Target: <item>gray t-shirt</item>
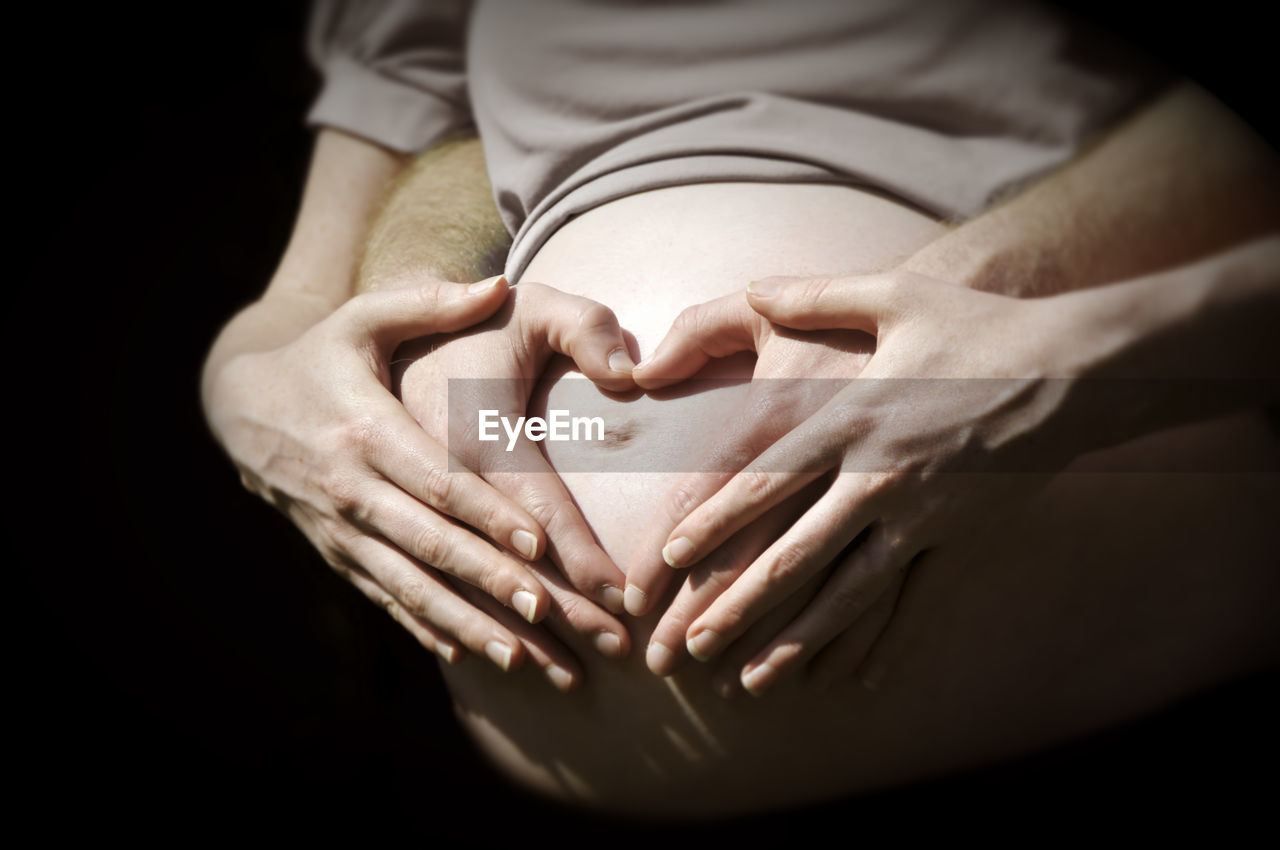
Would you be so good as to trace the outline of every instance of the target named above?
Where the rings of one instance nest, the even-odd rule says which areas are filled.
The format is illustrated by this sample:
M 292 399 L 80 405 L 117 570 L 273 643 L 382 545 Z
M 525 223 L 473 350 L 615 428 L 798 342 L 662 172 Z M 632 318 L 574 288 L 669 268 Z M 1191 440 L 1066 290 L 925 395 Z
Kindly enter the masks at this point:
M 570 217 L 616 198 L 659 187 L 711 181 L 819 182 L 858 185 L 886 193 L 941 218 L 967 218 L 984 210 L 997 196 L 1069 160 L 1083 144 L 1167 80 L 1154 66 L 1047 6 L 987 0 L 741 0 L 702 3 L 665 0 L 490 0 L 343 2 L 324 0 L 315 9 L 308 38 L 310 54 L 325 78 L 307 123 L 332 126 L 403 152 L 419 152 L 450 133 L 474 127 L 482 138 L 498 208 L 514 240 L 506 275 L 514 283 L 540 245 Z

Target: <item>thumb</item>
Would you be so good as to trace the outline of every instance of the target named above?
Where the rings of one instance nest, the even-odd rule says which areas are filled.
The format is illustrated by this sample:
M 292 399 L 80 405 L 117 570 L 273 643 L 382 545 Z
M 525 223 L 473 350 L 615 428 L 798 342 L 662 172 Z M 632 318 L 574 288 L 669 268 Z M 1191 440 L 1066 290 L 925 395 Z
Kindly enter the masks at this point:
M 528 339 L 550 350 L 570 357 L 581 372 L 600 387 L 619 392 L 631 389 L 634 385 L 631 374 L 634 367 L 625 336 L 613 311 L 604 305 L 591 299 L 569 294 L 543 284 L 525 281 L 518 286 L 516 296 L 518 308 L 516 315 Z
M 683 309 L 654 352 L 635 368 L 635 379 L 638 385 L 646 389 L 658 389 L 677 383 L 696 374 L 710 359 L 727 357 L 738 352 L 756 350 L 759 320 L 744 303 L 740 294 L 733 294 Z
M 345 332 L 356 342 L 371 340 L 381 348 L 389 349 L 408 339 L 424 335 L 457 331 L 475 324 L 491 316 L 507 301 L 509 289 L 502 275 L 467 285 L 449 282 L 437 282 L 410 288 L 367 292 L 354 297 L 339 308 Z
M 832 278 L 771 277 L 751 282 L 747 288 L 748 303 L 758 313 L 774 323 L 799 330 L 832 329 L 838 328 L 864 331 L 875 334 L 883 324 L 892 323 L 902 315 L 904 303 L 899 282 L 889 275 L 879 274 Z

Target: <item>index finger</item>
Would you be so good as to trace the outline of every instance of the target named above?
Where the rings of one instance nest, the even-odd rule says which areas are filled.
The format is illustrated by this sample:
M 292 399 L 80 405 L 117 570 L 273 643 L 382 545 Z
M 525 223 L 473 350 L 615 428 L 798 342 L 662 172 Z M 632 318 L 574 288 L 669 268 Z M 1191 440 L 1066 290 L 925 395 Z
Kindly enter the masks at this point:
M 371 343 L 386 352 L 399 343 L 418 336 L 457 331 L 486 319 L 505 303 L 510 294 L 504 278 L 499 276 L 466 286 L 442 281 L 422 286 L 362 293 L 351 298 L 335 311 L 342 332 L 354 343 Z
M 838 440 L 834 440 L 823 417 L 814 417 L 807 420 L 770 446 L 741 471 L 734 475 L 718 490 L 681 519 L 670 533 L 662 549 L 662 558 L 672 567 L 685 567 L 695 563 L 748 524 L 756 520 L 768 510 L 828 473 L 839 461 Z
M 486 478 L 499 490 L 524 507 L 546 532 L 549 556 L 574 587 L 613 613 L 622 613 L 625 577 L 619 568 L 597 542 L 576 504 L 560 478 L 531 444 L 524 444 L 513 451 L 514 472 L 495 471 L 487 473 Z
M 743 294 L 736 293 L 686 308 L 678 315 L 671 328 L 653 353 L 636 366 L 632 374 L 636 384 L 644 389 L 656 389 L 668 386 L 693 376 L 712 359 L 723 358 L 739 352 L 756 350 L 763 319 L 749 307 Z
M 628 613 L 639 616 L 646 613 L 665 590 L 672 577 L 672 567 L 686 565 L 678 562 L 667 546 L 670 533 L 792 427 L 803 414 L 801 409 L 790 404 L 789 384 L 769 381 L 753 381 L 743 402 L 731 416 L 726 417 L 729 424 L 713 448 L 700 462 L 700 469 L 683 476 L 658 504 L 653 522 L 629 564 L 625 602 Z
M 537 560 L 546 550 L 545 536 L 538 522 L 511 500 L 471 471 L 451 469 L 448 451 L 424 432 L 400 404 L 389 404 L 374 416 L 378 426 L 369 428 L 369 463 L 372 468 L 421 504 L 477 530 L 527 561 Z M 525 617 L 536 623 L 548 610 L 550 599 L 539 583 L 519 563 L 506 559 L 488 559 L 496 573 L 493 584 L 512 591 L 501 599 L 506 605 L 514 592 L 524 592 L 523 604 L 516 603 Z M 427 518 L 416 524 L 420 529 Z

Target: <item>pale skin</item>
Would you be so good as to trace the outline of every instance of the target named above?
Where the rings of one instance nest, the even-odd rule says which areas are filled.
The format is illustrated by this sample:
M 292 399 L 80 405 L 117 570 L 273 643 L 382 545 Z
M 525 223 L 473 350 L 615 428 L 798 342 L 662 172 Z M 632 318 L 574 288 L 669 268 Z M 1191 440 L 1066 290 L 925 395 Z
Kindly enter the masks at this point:
M 503 670 L 515 669 L 532 653 L 556 688 L 569 689 L 576 683 L 572 660 L 542 649 L 538 634 L 520 627 L 553 615 L 594 638 L 598 649 L 614 658 L 627 652 L 627 630 L 597 606 L 573 604 L 537 562 L 557 545 L 531 513 L 551 511 L 568 555 L 585 555 L 565 568 L 619 610 L 621 574 L 603 553 L 583 553 L 580 533 L 554 490 L 526 486 L 518 495 L 531 510 L 474 475 L 450 473 L 447 450 L 423 431 L 391 393 L 391 359 L 399 343 L 428 334 L 457 331 L 505 309 L 511 293 L 498 277 L 468 287 L 444 281 L 427 269 L 376 292 L 350 298 L 362 237 L 388 184 L 406 166 L 403 159 L 355 138 L 328 130 L 319 137 L 298 220 L 281 265 L 262 298 L 239 313 L 220 334 L 206 362 L 202 390 L 208 422 L 241 471 L 244 484 L 288 515 L 332 566 L 446 662 L 457 662 L 467 650 L 487 657 Z M 581 369 L 612 389 L 630 386 L 630 361 L 616 360 L 625 344 L 611 312 L 549 289 L 521 300 L 520 322 L 506 322 L 506 330 L 520 342 L 522 368 L 536 369 L 555 351 L 573 356 Z M 447 575 L 500 604 L 486 614 L 445 580 Z M 495 619 L 499 608 L 519 617 Z
M 894 651 L 891 672 L 875 692 L 848 676 L 820 694 L 806 675 L 785 676 L 760 699 L 748 696 L 734 673 L 735 699 L 716 692 L 715 664 L 687 663 L 670 677 L 653 676 L 639 651 L 619 664 L 570 635 L 563 637 L 586 671 L 581 691 L 564 695 L 547 688 L 535 669 L 505 675 L 478 658 L 442 671 L 463 727 L 506 775 L 563 798 L 646 814 L 678 811 L 705 817 L 861 792 L 913 777 L 1040 749 L 1165 706 L 1197 690 L 1274 664 L 1275 536 L 1268 514 L 1276 508 L 1274 477 L 1252 471 L 1274 461 L 1262 415 L 1246 413 L 1090 455 L 1047 483 L 1044 491 L 921 559 L 912 569 L 878 652 Z M 756 270 L 817 276 L 825 269 L 872 268 L 909 254 L 944 232 L 937 224 L 887 201 L 842 187 L 730 183 L 675 187 L 621 199 L 574 220 L 539 252 L 525 277 L 612 305 L 643 351 L 653 351 L 682 307 L 741 292 Z M 604 418 L 635 435 L 624 446 L 569 442 L 542 444 L 607 552 L 622 565 L 644 546 L 644 526 L 667 490 L 719 436 L 718 423 L 733 421 L 749 388 L 753 358 L 746 354 L 711 362 L 701 377 L 726 377 L 736 382 L 722 390 L 677 386 L 675 392 L 605 398 L 560 358 L 543 378 L 531 413 L 566 407 Z M 753 653 L 786 627 L 808 600 L 799 595 L 764 618 L 739 641 Z M 1113 474 L 1133 468 L 1167 469 L 1170 461 L 1212 462 L 1228 449 L 1239 474 Z M 669 605 L 669 593 L 648 617 L 624 620 L 641 650 Z M 760 551 L 822 494 L 802 493 L 779 510 L 779 531 L 763 537 Z M 676 575 L 672 593 L 700 574 L 710 558 Z M 414 411 L 412 376 L 405 374 L 404 401 Z
M 905 281 L 917 273 L 980 289 L 1024 297 L 1085 288 L 1155 270 L 1280 228 L 1276 163 L 1271 151 L 1232 115 L 1194 86 L 1184 85 L 1171 90 L 1077 162 L 990 213 L 954 229 L 899 264 L 894 274 Z M 636 381 L 644 387 L 665 386 L 695 371 L 705 360 L 746 349 L 757 352 L 756 378 L 851 378 L 867 367 L 874 340 L 869 334 L 818 330 L 816 324 L 770 322 L 767 310 L 736 296 L 686 309 L 658 350 L 637 366 Z M 740 617 L 741 595 L 722 596 L 763 547 L 750 555 L 716 559 L 697 583 L 685 583 L 656 629 L 646 653 L 649 667 L 667 675 L 692 656 L 716 660 L 718 689 L 727 696 L 740 687 L 759 695 L 782 674 L 796 671 L 818 651 L 812 640 L 783 654 L 782 644 L 726 646 L 759 611 Z M 672 575 L 671 565 L 691 563 L 675 527 L 732 477 L 702 473 L 680 483 L 662 506 L 650 542 L 628 566 L 627 608 L 631 613 L 647 612 Z M 800 425 L 827 401 L 816 382 L 808 398 L 795 398 L 799 383 L 762 383 L 722 446 L 715 468 L 739 469 L 786 432 Z M 858 668 L 889 618 L 892 597 L 905 576 L 899 570 L 856 630 L 834 610 L 809 612 L 807 634 L 844 635 L 810 667 L 820 683 Z M 964 333 L 938 354 L 949 370 L 982 353 L 980 334 Z M 1087 329 L 1072 326 L 1067 312 L 1054 327 L 1051 339 L 1088 339 Z M 792 554 L 771 540 L 771 566 Z M 753 598 L 777 598 L 790 584 L 784 582 L 771 592 L 759 590 Z M 864 554 L 884 545 L 883 532 L 862 549 Z M 833 558 L 854 535 L 836 534 L 844 541 L 827 554 Z M 945 338 L 938 326 L 919 333 Z M 858 601 L 847 603 L 861 614 L 868 605 Z M 769 656 L 782 667 L 762 667 Z M 779 392 L 790 394 L 779 401 L 766 396 Z M 996 358 L 997 371 L 1013 364 Z M 864 321 L 852 327 L 871 330 Z
M 388 514 L 359 508 L 359 498 L 341 508 L 330 492 L 316 500 L 329 504 L 310 513 L 324 520 L 309 518 L 306 511 L 290 513 L 307 533 L 329 560 L 345 572 L 365 593 L 383 605 L 425 644 L 447 660 L 456 660 L 464 649 L 489 655 L 503 670 L 516 666 L 527 654 L 536 657 L 556 687 L 572 687 L 575 680 L 572 659 L 556 653 L 556 642 L 544 639 L 540 630 L 521 626 L 511 615 L 521 608 L 514 595 L 522 590 L 534 598 L 531 620 L 570 610 L 579 618 L 575 626 L 585 634 L 613 633 L 618 639 L 617 653 L 626 652 L 625 631 L 601 609 L 618 607 L 618 599 L 602 595 L 622 582 L 617 572 L 603 576 L 612 565 L 591 566 L 589 557 L 585 576 L 572 576 L 579 589 L 596 595 L 588 607 L 565 600 L 582 598 L 556 585 L 548 572 L 537 573 L 520 555 L 512 535 L 521 530 L 533 537 L 536 556 L 555 546 L 551 527 L 532 509 L 540 501 L 526 493 L 503 493 L 477 479 L 472 483 L 475 491 L 465 505 L 441 504 L 440 495 L 414 489 L 410 480 L 421 474 L 423 459 L 438 451 L 410 435 L 414 423 L 385 406 L 390 396 L 389 374 L 382 371 L 396 342 L 419 333 L 456 329 L 455 323 L 400 325 L 406 332 L 404 337 L 382 336 L 387 346 L 379 351 L 376 365 L 357 375 L 354 370 L 337 379 L 319 375 L 295 397 L 300 408 L 306 398 L 340 397 L 349 406 L 324 412 L 333 421 L 370 422 L 368 410 L 385 411 L 388 417 L 385 429 L 413 448 L 393 463 L 359 439 L 326 459 L 321 449 L 315 456 L 319 467 L 342 455 L 359 457 L 352 478 L 395 484 L 403 508 L 393 520 Z M 1127 232 L 1122 246 L 1108 241 L 1115 228 L 1076 228 L 1079 237 L 1064 241 L 1056 230 L 1044 227 L 1044 223 L 1080 215 L 1079 210 L 1088 208 L 1095 217 L 1103 207 L 1117 221 L 1138 222 L 1137 233 L 1159 233 L 1159 210 L 1169 207 L 1149 201 L 1151 191 L 1168 192 L 1185 203 L 1188 199 L 1215 204 L 1222 178 L 1199 180 L 1197 170 L 1178 167 L 1179 156 L 1203 160 L 1203 151 L 1172 147 L 1165 152 L 1170 166 L 1150 170 L 1163 176 L 1150 185 L 1143 183 L 1142 192 L 1112 193 L 1114 173 L 1130 167 L 1134 150 L 1148 151 L 1137 132 L 1147 132 L 1154 137 L 1185 138 L 1185 134 L 1168 133 L 1170 127 L 1204 118 L 1203 110 L 1220 109 L 1191 93 L 1166 100 L 1156 110 L 1115 137 L 1128 143 L 1101 147 L 1074 168 L 982 219 L 955 230 L 906 261 L 901 268 L 936 274 L 939 264 L 955 272 L 946 279 L 981 288 L 1018 290 L 1009 282 L 1029 279 L 1009 270 L 1025 268 L 1055 268 L 1055 275 L 1030 275 L 1051 289 L 1094 285 L 1119 275 L 1139 272 L 1157 261 L 1150 259 L 1151 245 L 1168 244 L 1154 237 L 1146 241 Z M 349 206 L 338 213 L 321 203 L 304 204 L 298 227 L 277 277 L 261 302 L 238 317 L 218 341 L 206 370 L 206 405 L 215 429 L 226 443 L 230 427 L 219 421 L 219 413 L 247 402 L 225 400 L 234 397 L 232 376 L 239 370 L 245 388 L 264 379 L 245 364 L 273 359 L 300 365 L 308 351 L 317 358 L 330 358 L 341 348 L 369 350 L 366 342 L 356 341 L 358 334 L 382 328 L 380 316 L 339 324 L 349 318 L 334 311 L 342 301 L 340 282 L 350 289 L 352 269 L 359 247 L 355 239 L 332 238 L 336 234 L 362 232 L 387 179 L 397 173 L 404 163 L 389 154 L 366 150 L 359 153 L 369 167 L 364 173 L 344 166 L 337 172 L 350 177 L 362 173 L 369 179 L 365 190 L 352 192 L 350 184 L 342 187 Z M 869 357 L 868 337 L 839 332 L 822 334 L 809 328 L 798 334 L 770 334 L 767 340 L 752 340 L 762 356 L 756 375 L 764 376 L 771 367 L 779 374 L 825 374 L 839 378 L 858 374 Z M 486 562 L 479 572 L 466 564 L 471 557 L 435 565 L 444 569 L 440 575 L 425 565 L 440 559 L 440 553 L 414 546 L 412 524 L 428 522 L 423 506 L 434 508 L 432 515 L 445 515 L 484 533 L 455 551 L 472 553 Z M 629 591 L 626 608 L 634 613 L 645 609 L 645 599 L 655 598 L 670 571 L 658 555 L 665 544 L 681 536 L 669 533 L 693 505 L 707 498 L 716 487 L 701 491 L 691 503 L 684 493 L 677 502 L 682 509 L 670 511 L 672 522 L 661 529 L 650 554 L 628 570 Z M 704 585 L 703 595 L 691 599 L 682 591 L 655 635 L 655 643 L 668 651 L 669 659 L 650 649 L 650 666 L 663 673 L 684 657 L 684 645 L 693 637 L 688 623 L 707 611 L 714 599 L 705 588 L 720 590 L 733 584 Z M 1256 204 L 1231 207 L 1240 215 L 1227 217 L 1222 229 L 1196 238 L 1195 251 L 1212 250 L 1240 237 L 1263 231 L 1274 212 L 1263 200 Z M 1267 157 L 1259 157 L 1254 140 L 1246 134 L 1228 135 L 1220 155 L 1212 160 L 1230 172 L 1237 165 L 1247 184 L 1259 160 L 1273 170 Z M 795 407 L 798 415 L 794 422 L 772 422 L 768 435 L 744 426 L 744 438 L 760 440 L 764 446 L 801 423 L 827 400 L 815 398 Z M 313 175 L 315 193 L 309 180 L 308 196 L 323 197 L 325 178 L 333 189 L 335 161 L 327 157 L 338 143 L 321 140 Z M 595 361 L 585 355 L 579 365 L 584 372 L 608 379 L 624 376 L 629 370 L 629 362 L 613 376 L 607 359 L 619 349 L 611 345 L 597 347 Z M 849 624 L 849 610 L 824 614 L 821 624 L 805 625 L 817 634 L 843 633 Z M 846 672 L 862 658 L 870 639 L 861 633 L 834 666 Z M 415 287 L 432 273 L 415 270 L 412 263 L 400 270 L 386 290 L 398 285 Z M 456 316 L 482 320 L 488 309 L 498 309 L 497 296 L 480 294 L 473 313 L 459 308 Z M 662 359 L 652 359 L 637 373 L 641 383 L 673 379 L 662 372 Z M 457 583 L 441 578 L 444 573 L 485 588 L 501 608 Z M 260 456 L 249 459 L 253 452 L 231 450 L 244 469 L 253 470 L 265 465 Z M 385 566 L 379 579 L 364 566 L 385 556 L 396 563 Z M 312 332 L 326 321 L 349 331 L 344 338 L 343 333 Z M 559 537 L 571 542 L 581 527 L 571 520 Z M 738 316 L 768 317 L 767 310 L 753 313 L 742 299 Z M 730 333 L 709 354 L 715 357 L 724 347 L 738 344 Z M 1131 201 L 1139 196 L 1149 217 L 1135 216 Z M 759 668 L 760 656 L 751 659 L 755 666 L 744 670 L 741 658 L 737 659 L 737 674 Z M 460 540 L 465 531 L 453 522 L 447 532 Z M 874 623 L 888 619 L 884 605 L 869 621 Z M 759 450 L 748 443 L 741 467 Z M 784 671 L 799 666 L 796 654 L 785 664 L 779 661 Z M 850 342 L 834 357 L 831 345 L 842 340 Z M 392 576 L 414 575 L 416 584 L 405 584 Z M 326 379 L 350 389 L 322 388 Z M 504 554 L 487 541 L 503 541 Z M 568 547 L 581 552 L 583 537 Z M 287 417 L 278 406 L 267 415 Z M 680 342 L 682 329 L 678 326 L 672 344 Z M 372 494 L 372 489 L 356 489 L 348 493 Z M 736 570 L 745 569 L 752 560 L 748 556 Z M 507 649 L 489 651 L 494 641 Z M 298 318 L 286 317 L 286 303 Z M 240 355 L 241 366 L 226 369 Z M 345 137 L 341 144 L 364 145 Z M 769 346 L 779 353 L 770 363 Z M 343 540 L 338 549 L 325 540 Z M 864 316 L 857 327 L 869 329 Z M 1274 197 L 1266 191 L 1249 196 Z M 1087 270 L 1077 260 L 1088 257 Z M 490 323 L 490 332 L 503 329 Z M 1145 246 L 1143 251 L 1130 250 L 1137 245 Z M 324 427 L 316 421 L 317 433 Z M 358 513 L 363 521 L 352 521 Z M 705 628 L 705 618 L 697 626 Z M 482 300 L 492 296 L 494 303 Z
M 1041 299 L 1018 299 L 977 292 L 907 272 L 836 279 L 766 279 L 752 285 L 745 300 L 757 315 L 775 325 L 805 331 L 840 328 L 874 334 L 878 346 L 868 365 L 816 413 L 776 443 L 672 529 L 665 555 L 674 567 L 690 567 L 758 516 L 823 476 L 836 475 L 826 493 L 696 617 L 688 629 L 689 652 L 708 661 L 835 560 L 839 564 L 803 612 L 742 667 L 742 685 L 757 695 L 823 653 L 813 672 L 823 682 L 860 664 L 889 619 L 911 561 L 1029 494 L 1080 454 L 1237 407 L 1260 405 L 1280 399 L 1280 348 L 1267 331 L 1280 317 L 1280 243 L 1279 236 L 1256 240 L 1200 263 L 1114 285 Z M 698 329 L 725 349 L 755 346 L 749 320 L 726 308 Z M 1122 395 L 1089 385 L 1098 378 L 1166 379 Z M 891 663 L 882 656 L 865 681 L 875 688 Z M 846 555 L 841 552 L 864 531 L 867 536 Z M 1220 378 L 1234 379 L 1223 393 Z
M 551 351 L 592 349 L 595 356 L 578 358 L 577 366 L 603 389 L 618 391 L 631 388 L 631 359 L 612 312 L 592 300 L 571 297 L 535 283 L 517 289 L 508 308 L 457 339 L 423 338 L 402 346 L 396 357 L 395 389 L 417 402 L 410 407 L 426 431 L 447 441 L 442 393 L 421 394 L 403 388 L 421 385 L 422 377 L 503 379 L 482 384 L 502 391 L 474 402 L 475 406 L 523 413 L 528 403 L 528 394 Z M 363 293 L 415 286 L 422 279 L 470 279 L 483 272 L 499 270 L 510 240 L 493 206 L 482 153 L 472 139 L 444 143 L 417 160 L 390 193 L 372 225 L 356 274 L 356 290 Z M 584 637 L 605 657 L 618 660 L 630 651 L 628 630 L 608 613 L 621 611 L 621 574 L 600 547 L 557 475 L 551 472 L 544 457 L 526 444 L 510 459 L 494 446 L 473 446 L 457 458 L 469 468 L 488 470 L 485 479 L 527 508 L 547 532 L 549 565 L 539 562 L 530 565 L 553 598 L 546 624 Z M 454 587 L 474 605 L 478 622 L 482 611 L 520 637 L 521 644 L 559 690 L 571 690 L 582 682 L 582 669 L 573 654 L 546 629 L 534 629 L 463 583 Z M 501 463 L 512 460 L 523 474 L 494 473 Z

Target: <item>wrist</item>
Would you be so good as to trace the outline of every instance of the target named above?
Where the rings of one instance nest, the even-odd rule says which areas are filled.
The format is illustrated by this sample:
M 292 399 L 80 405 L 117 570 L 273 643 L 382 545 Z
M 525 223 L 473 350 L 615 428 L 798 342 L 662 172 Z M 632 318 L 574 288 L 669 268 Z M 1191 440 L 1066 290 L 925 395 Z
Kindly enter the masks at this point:
M 989 261 L 986 248 L 956 234 L 966 232 L 962 229 L 951 231 L 927 244 L 909 257 L 899 266 L 901 270 L 951 283 L 967 286 L 978 276 Z
M 1025 235 L 1004 224 L 999 213 L 995 212 L 982 219 L 974 220 L 928 244 L 911 256 L 901 267 L 905 270 L 975 289 L 1015 297 L 1025 297 L 1057 289 L 1058 271 L 1049 260 L 1050 253 L 1031 249 Z
M 256 354 L 276 350 L 289 344 L 332 313 L 338 306 L 326 295 L 282 288 L 272 286 L 257 300 L 240 310 L 220 331 L 205 360 L 201 376 L 201 398 L 208 420 L 213 402 L 214 385 L 229 363 L 242 355 Z
M 1194 278 L 1175 271 L 1133 281 L 1047 298 L 1044 305 L 1061 316 L 1071 325 L 1076 343 L 1058 363 L 1069 383 L 1068 404 L 1070 427 L 1078 430 L 1088 450 L 1106 448 L 1191 418 L 1183 408 L 1198 395 L 1177 366 L 1180 353 L 1180 345 L 1167 346 L 1166 339 L 1179 328 L 1193 325 L 1202 317 L 1204 290 Z
M 1003 346 L 1004 357 L 1012 368 L 1004 373 L 1010 380 L 1010 389 L 1022 397 L 1019 403 L 1009 407 L 1012 458 L 1021 458 L 1030 472 L 1064 468 L 1073 458 L 1096 448 L 1108 439 L 1099 429 L 1110 421 L 1107 407 L 1110 400 L 1098 395 L 1089 376 L 1099 344 L 1095 339 L 1098 329 L 1091 319 L 1088 303 L 1058 297 L 1013 300 L 1013 321 L 1018 336 Z

